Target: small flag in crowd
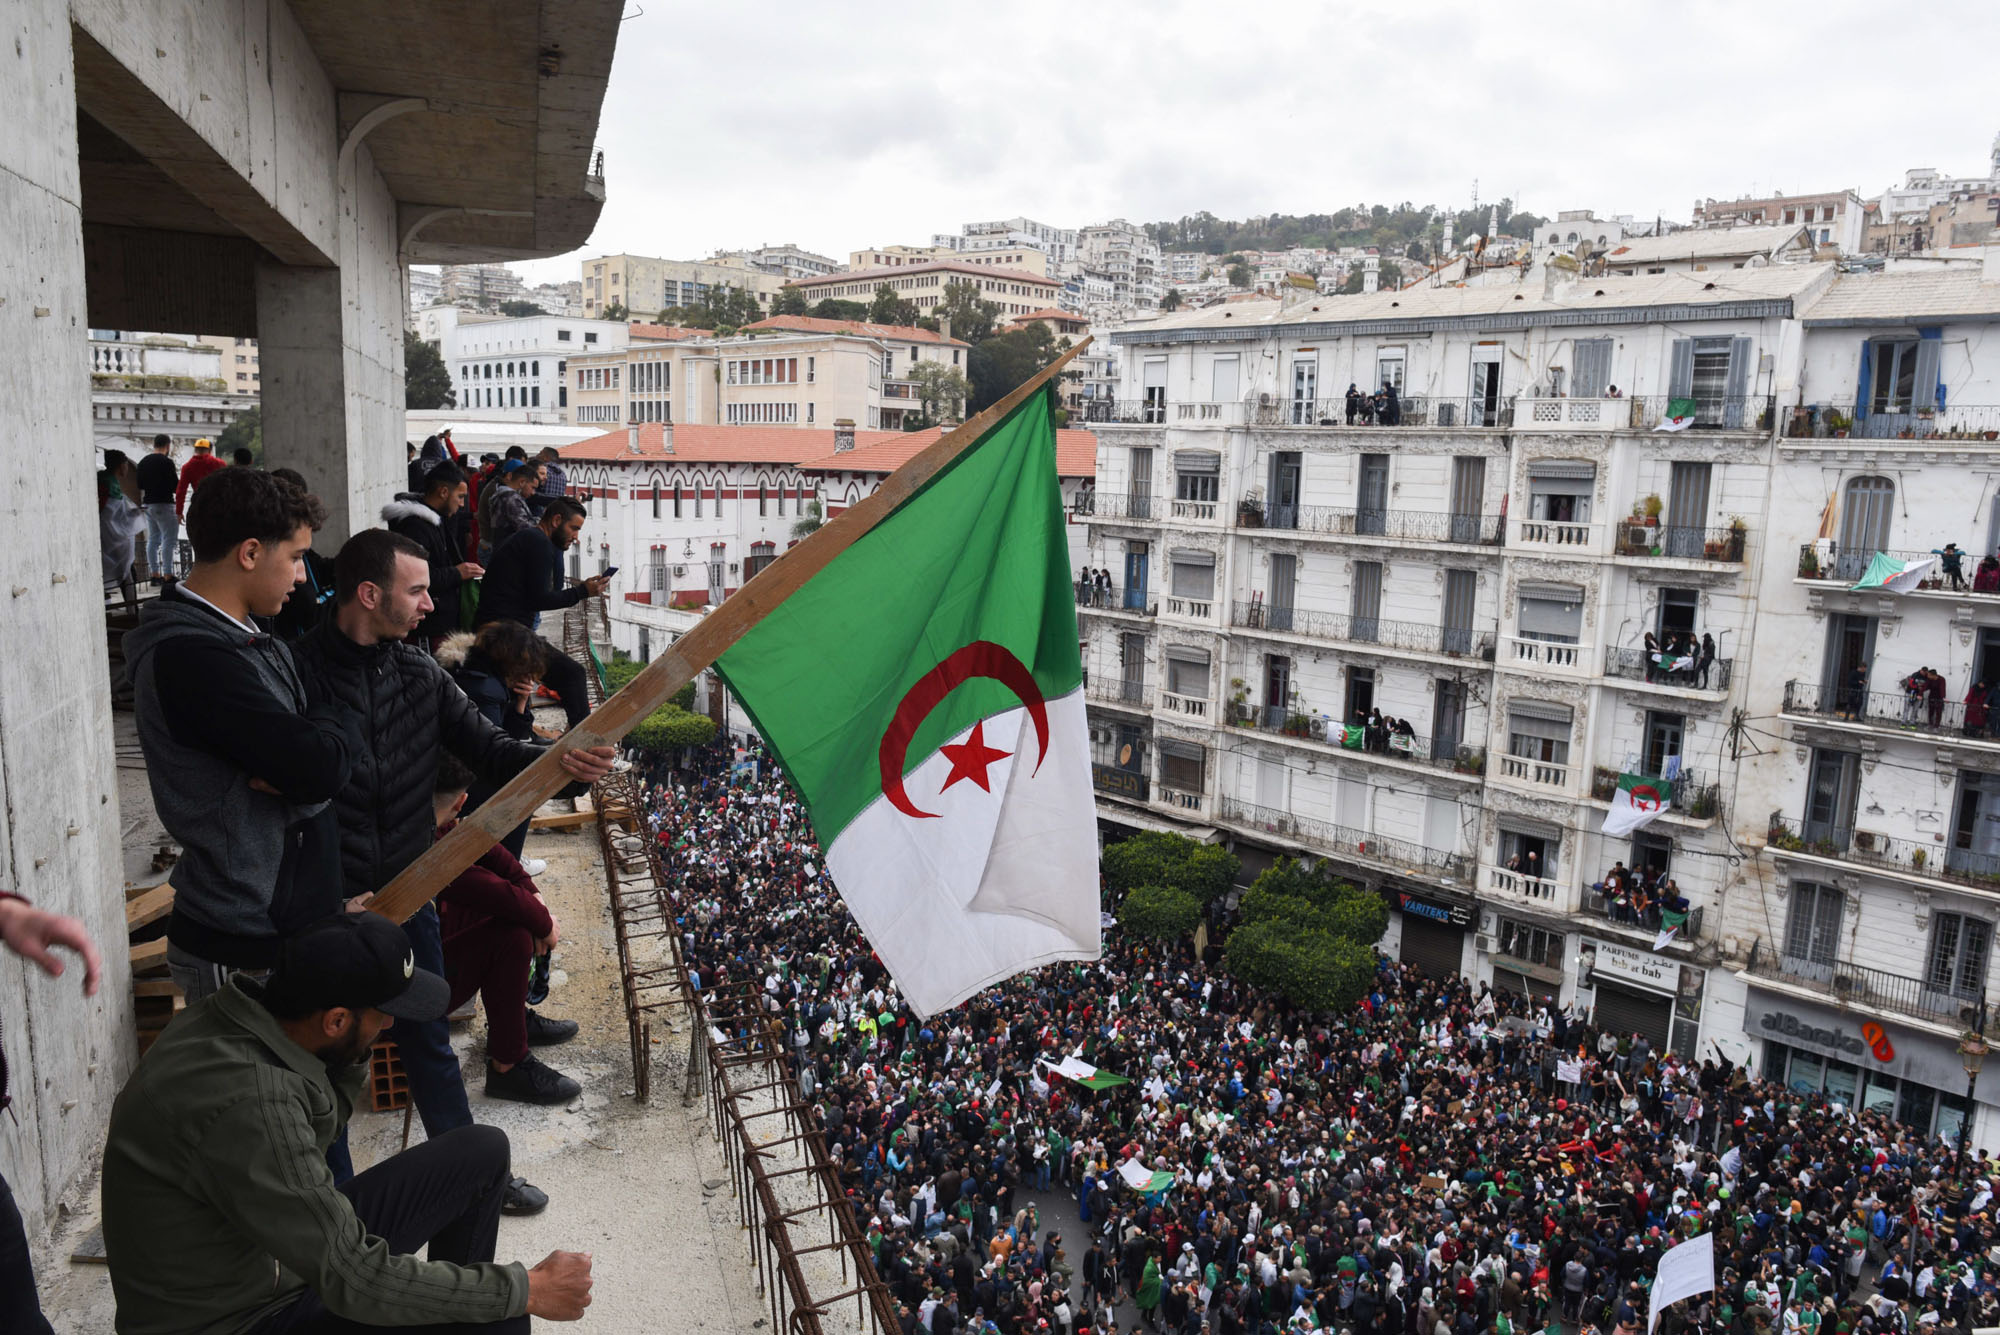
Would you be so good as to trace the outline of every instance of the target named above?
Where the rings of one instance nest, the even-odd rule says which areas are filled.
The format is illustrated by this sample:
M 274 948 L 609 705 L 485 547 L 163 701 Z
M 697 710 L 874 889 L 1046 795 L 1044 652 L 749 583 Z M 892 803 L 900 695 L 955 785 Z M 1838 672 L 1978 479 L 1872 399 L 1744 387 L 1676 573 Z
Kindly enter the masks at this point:
M 718 668 L 809 807 L 835 886 L 916 1013 L 926 1018 L 1011 975 L 1055 960 L 1096 959 L 1101 952 L 1095 812 L 1077 630 L 1047 385 L 1022 402 L 754 626 L 716 661 Z

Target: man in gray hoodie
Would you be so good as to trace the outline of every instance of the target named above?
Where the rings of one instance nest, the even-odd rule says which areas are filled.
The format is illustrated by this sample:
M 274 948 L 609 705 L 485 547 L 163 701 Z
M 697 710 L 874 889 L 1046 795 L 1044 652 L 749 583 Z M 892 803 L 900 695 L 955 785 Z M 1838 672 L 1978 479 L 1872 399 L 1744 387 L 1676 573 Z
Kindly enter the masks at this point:
M 183 851 L 170 876 L 176 899 L 168 931 L 168 969 L 191 1003 L 220 989 L 233 969 L 261 971 L 275 964 L 283 937 L 341 906 L 339 827 L 330 800 L 343 788 L 363 744 L 355 719 L 334 704 L 313 707 L 287 646 L 262 631 L 252 618 L 275 615 L 303 573 L 303 557 L 325 513 L 317 498 L 260 470 L 240 468 L 217 472 L 196 494 L 186 520 L 195 565 L 186 578 L 146 605 L 124 644 L 139 736 L 157 813 Z

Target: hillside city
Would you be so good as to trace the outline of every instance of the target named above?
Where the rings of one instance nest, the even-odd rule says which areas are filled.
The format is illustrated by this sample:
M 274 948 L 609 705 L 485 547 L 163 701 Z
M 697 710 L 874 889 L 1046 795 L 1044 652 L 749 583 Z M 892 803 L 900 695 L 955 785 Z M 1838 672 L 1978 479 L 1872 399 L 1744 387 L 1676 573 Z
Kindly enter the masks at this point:
M 1301 183 L 1291 213 L 960 221 L 924 212 L 840 255 L 762 241 L 690 258 L 593 247 L 610 174 L 595 129 L 623 11 L 589 0 L 565 45 L 496 22 L 492 52 L 455 52 L 442 17 L 366 4 L 373 26 L 427 37 L 392 51 L 336 6 L 294 0 L 279 35 L 227 34 L 300 75 L 281 89 L 252 57 L 211 93 L 86 5 L 34 37 L 77 81 L 0 138 L 35 294 L 0 295 L 24 352 L 19 432 L 75 461 L 53 536 L 9 556 L 15 639 L 64 669 L 0 666 L 9 877 L 0 881 L 0 940 L 102 955 L 103 987 L 22 963 L 0 992 L 19 1120 L 0 1139 L 0 1330 L 524 1329 L 589 1314 L 601 1328 L 975 1335 L 1528 1335 L 1909 1335 L 2000 1327 L 2000 1079 L 1982 1076 L 2000 996 L 2000 340 L 2000 152 L 1869 187 L 1695 200 L 1677 217 L 1592 198 L 1340 205 Z M 727 660 L 603 734 L 606 702 L 757 602 L 752 580 L 937 457 L 928 450 L 1045 375 L 1067 587 L 1054 592 L 1087 739 L 1102 952 L 1054 952 L 930 1015 L 856 909 L 814 795 Z M 927 588 L 912 568 L 853 602 L 861 626 Z M 979 725 L 953 746 L 947 788 L 1002 761 Z M 482 846 L 394 918 L 375 913 L 475 836 Z M 372 949 L 377 998 L 325 983 L 332 963 Z M 325 898 L 326 920 L 280 922 L 292 888 Z M 859 648 L 829 644 L 799 678 L 832 677 Z M 491 76 L 479 106 L 434 91 Z

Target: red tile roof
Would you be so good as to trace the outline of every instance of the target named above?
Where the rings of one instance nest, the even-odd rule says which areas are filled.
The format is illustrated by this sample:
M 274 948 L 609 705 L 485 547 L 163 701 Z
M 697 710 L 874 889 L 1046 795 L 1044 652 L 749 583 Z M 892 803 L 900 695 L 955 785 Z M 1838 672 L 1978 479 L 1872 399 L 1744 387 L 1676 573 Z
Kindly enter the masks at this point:
M 798 465 L 803 471 L 816 472 L 850 471 L 891 473 L 938 439 L 944 428 L 936 427 L 914 432 L 884 433 L 880 432 L 858 433 L 855 449 L 835 454 L 830 448 L 821 454 L 807 458 Z M 1094 432 L 1063 428 L 1057 432 L 1057 463 L 1059 477 L 1094 477 L 1096 442 Z
M 766 318 L 741 327 L 745 331 L 765 330 L 829 334 L 849 334 L 878 339 L 892 339 L 910 342 L 938 344 L 946 342 L 940 333 L 913 326 L 904 326 L 796 315 L 780 315 Z M 949 344 L 957 346 L 971 346 L 954 338 Z
M 838 272 L 794 280 L 786 286 L 804 290 L 840 283 L 869 281 L 916 273 L 943 271 L 1040 284 L 1053 288 L 1061 287 L 1061 281 L 1010 267 L 980 265 L 957 261 L 937 260 L 902 266 L 890 266 L 867 270 Z
M 677 341 L 687 339 L 713 336 L 713 331 L 695 328 L 644 322 L 632 322 L 629 326 L 630 340 L 655 342 L 662 341 Z
M 1052 307 L 1048 307 L 1021 315 L 1012 318 L 1015 323 L 1048 319 L 1083 322 L 1085 317 L 1074 312 Z
M 830 427 L 747 426 L 676 424 L 671 454 L 665 448 L 663 428 L 657 423 L 639 425 L 639 452 L 632 452 L 627 428 L 621 427 L 602 435 L 561 447 L 560 456 L 566 462 L 682 461 L 696 463 L 763 463 L 796 464 L 834 454 L 834 433 Z M 857 449 L 884 441 L 901 441 L 903 432 L 857 431 Z

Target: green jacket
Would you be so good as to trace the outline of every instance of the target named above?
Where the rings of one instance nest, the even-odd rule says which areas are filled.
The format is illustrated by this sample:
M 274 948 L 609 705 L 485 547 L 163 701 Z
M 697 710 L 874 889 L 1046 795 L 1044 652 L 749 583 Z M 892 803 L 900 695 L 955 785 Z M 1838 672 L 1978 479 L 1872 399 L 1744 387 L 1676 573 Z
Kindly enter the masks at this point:
M 322 1061 L 293 1042 L 257 998 L 258 985 L 240 976 L 216 995 L 185 1010 L 151 1048 L 115 1102 L 101 1171 L 103 1228 L 121 1335 L 233 1335 L 310 1287 L 334 1315 L 370 1325 L 497 1321 L 526 1311 L 527 1271 L 520 1264 L 461 1266 L 392 1253 L 384 1239 L 369 1234 L 333 1181 L 323 1155 L 351 1113 L 365 1070 L 351 1067 L 336 1084 Z

